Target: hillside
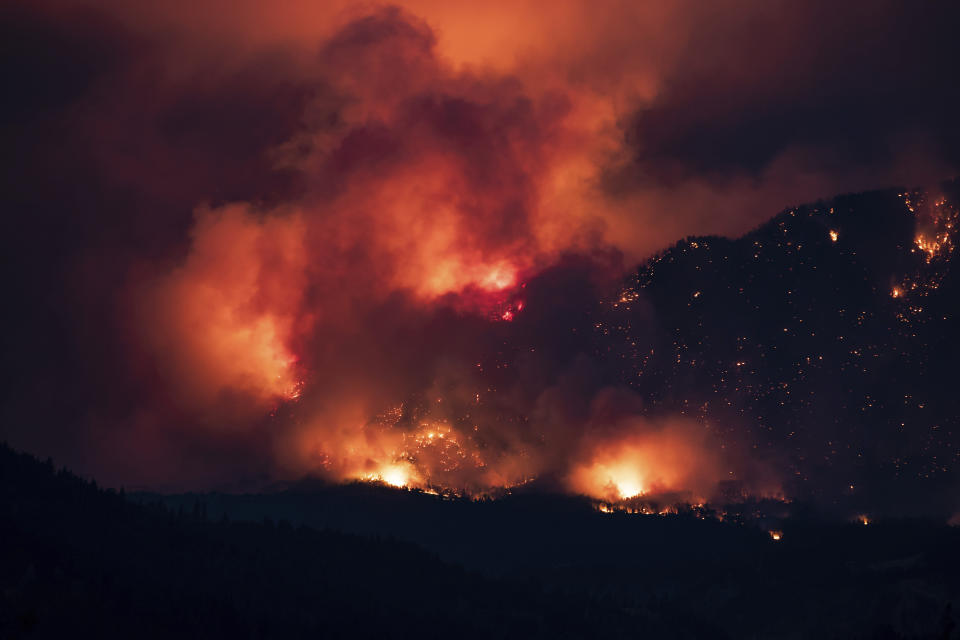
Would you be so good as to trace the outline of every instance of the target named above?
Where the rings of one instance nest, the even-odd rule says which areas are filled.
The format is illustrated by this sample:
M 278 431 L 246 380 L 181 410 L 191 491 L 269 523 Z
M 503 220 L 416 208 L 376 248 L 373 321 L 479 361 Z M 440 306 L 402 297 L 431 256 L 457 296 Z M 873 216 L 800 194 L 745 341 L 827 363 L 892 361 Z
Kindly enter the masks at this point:
M 786 469 L 787 494 L 835 503 L 839 512 L 935 513 L 946 517 L 960 508 L 956 495 L 960 465 L 960 398 L 954 390 L 960 323 L 960 280 L 952 262 L 958 224 L 957 181 L 942 187 L 943 194 L 895 190 L 853 195 L 787 210 L 751 233 L 734 240 L 710 237 L 688 238 L 644 264 L 598 322 L 598 352 L 616 365 L 619 379 L 643 395 L 650 412 L 676 412 L 696 418 L 723 435 L 728 446 L 744 447 Z
M 680 516 L 602 515 L 574 499 L 530 496 L 496 502 L 457 500 L 373 486 L 313 488 L 255 496 L 188 496 L 167 498 L 170 509 L 148 502 L 138 505 L 25 455 L 2 450 L 2 583 L 4 637 L 54 637 L 81 627 L 99 636 L 298 637 L 321 633 L 326 637 L 599 637 L 768 637 L 954 638 L 960 595 L 960 529 L 921 520 L 837 525 L 802 516 L 783 522 L 779 541 L 758 528 Z M 429 552 L 436 548 L 445 557 L 457 545 L 475 567 L 499 564 L 499 572 L 466 570 Z M 381 534 L 374 536 L 345 535 L 324 527 L 361 520 Z M 420 531 L 422 547 L 392 539 Z
M 697 636 L 700 623 L 631 611 L 610 599 L 589 598 L 541 588 L 537 583 L 488 579 L 445 563 L 413 545 L 380 538 L 365 538 L 269 521 L 242 523 L 208 519 L 205 507 L 184 513 L 153 505 L 141 506 L 36 459 L 2 447 L 0 457 L 0 638 L 55 638 L 80 634 L 86 637 L 348 637 L 352 638 L 545 637 L 633 637 L 639 632 L 652 637 Z
M 543 362 L 560 370 L 582 353 L 593 354 L 599 384 L 629 387 L 641 398 L 646 415 L 685 415 L 718 434 L 723 443 L 776 465 L 791 503 L 744 500 L 731 482 L 730 502 L 663 516 L 599 512 L 590 500 L 557 494 L 555 478 L 542 478 L 490 500 L 445 497 L 365 483 L 338 485 L 310 480 L 257 494 L 123 495 L 3 446 L 0 454 L 0 638 L 58 637 L 79 630 L 101 637 L 450 637 L 777 637 L 956 638 L 960 595 L 960 529 L 943 523 L 957 512 L 960 400 L 953 388 L 960 281 L 952 263 L 958 217 L 957 182 L 943 186 L 943 195 L 898 190 L 854 195 L 788 210 L 740 239 L 688 238 L 641 266 L 615 297 L 598 304 L 585 275 L 581 291 L 561 277 L 565 299 L 547 286 L 528 306 L 554 318 L 555 332 L 538 334 L 533 317 L 497 325 L 501 366 L 489 366 L 489 386 L 509 389 L 518 355 L 533 351 L 557 355 Z M 850 520 L 866 513 L 869 527 Z M 525 415 L 504 418 L 525 426 Z

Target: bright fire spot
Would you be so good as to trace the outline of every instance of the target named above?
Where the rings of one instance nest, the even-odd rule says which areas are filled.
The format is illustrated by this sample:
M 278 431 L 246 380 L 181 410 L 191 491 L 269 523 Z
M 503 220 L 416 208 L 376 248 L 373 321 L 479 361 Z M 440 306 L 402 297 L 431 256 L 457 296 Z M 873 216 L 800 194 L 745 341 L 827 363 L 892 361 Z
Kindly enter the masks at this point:
M 782 539 L 783 535 L 782 531 L 776 530 L 770 530 L 769 534 L 772 540 L 776 541 L 780 541 Z
M 626 499 L 639 496 L 644 492 L 643 485 L 639 479 L 632 478 L 622 475 L 617 479 L 611 479 L 612 484 L 616 487 L 620 497 Z
M 488 273 L 481 278 L 479 282 L 479 286 L 484 289 L 491 291 L 501 291 L 516 285 L 517 275 L 516 271 L 512 266 L 505 264 L 500 264 L 491 268 Z
M 899 287 L 893 287 L 893 288 L 891 292 L 891 296 L 894 298 L 898 298 L 902 297 L 903 293 L 902 289 Z
M 610 504 L 640 497 L 680 491 L 690 493 L 690 498 L 702 500 L 714 490 L 718 479 L 728 477 L 714 450 L 708 443 L 700 426 L 680 422 L 664 426 L 653 426 L 638 419 L 632 428 L 647 429 L 647 433 L 637 433 L 622 439 L 614 439 L 597 444 L 586 451 L 582 462 L 572 467 L 566 481 L 570 490 Z
M 524 306 L 523 301 L 520 301 L 515 304 L 507 304 L 506 306 L 502 307 L 499 313 L 499 319 L 503 321 L 509 322 L 515 319 L 516 315 L 523 310 Z
M 928 263 L 932 261 L 942 249 L 950 243 L 950 236 L 945 233 L 941 235 L 936 235 L 929 237 L 923 234 L 918 234 L 915 239 L 915 243 L 918 248 L 926 254 L 926 259 Z
M 945 256 L 953 252 L 955 231 L 960 213 L 955 209 L 945 206 L 946 202 L 943 198 L 931 203 L 930 209 L 918 215 L 918 229 L 914 241 L 917 248 L 925 254 L 925 258 L 928 264 L 939 256 Z
M 830 230 L 829 232 L 829 236 L 832 242 L 837 242 L 838 240 L 839 235 L 837 231 L 835 230 Z
M 587 493 L 613 500 L 624 500 L 640 496 L 645 492 L 645 469 L 640 465 L 640 461 L 627 459 L 611 463 L 597 462 L 583 470 L 582 474 L 590 486 Z
M 866 515 L 865 514 L 861 514 L 857 516 L 856 517 L 856 521 L 861 524 L 866 526 L 870 524 L 871 522 L 870 518 Z
M 409 486 L 414 481 L 415 471 L 409 463 L 397 463 L 383 466 L 377 472 L 368 474 L 365 479 L 374 482 L 380 482 L 397 488 Z

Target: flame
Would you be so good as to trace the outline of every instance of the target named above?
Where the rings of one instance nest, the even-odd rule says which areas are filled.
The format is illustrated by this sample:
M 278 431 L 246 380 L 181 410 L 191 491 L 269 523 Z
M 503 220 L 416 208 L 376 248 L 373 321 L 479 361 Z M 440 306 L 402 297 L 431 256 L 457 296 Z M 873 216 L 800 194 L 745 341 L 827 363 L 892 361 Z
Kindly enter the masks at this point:
M 646 427 L 648 432 L 640 434 L 628 434 L 625 438 L 607 441 L 595 446 L 584 462 L 574 465 L 568 479 L 568 486 L 574 491 L 601 500 L 617 502 L 653 494 L 673 492 L 689 492 L 700 502 L 713 490 L 722 475 L 717 457 L 707 448 L 703 435 L 695 425 L 678 424 L 661 427 Z
M 832 229 L 830 230 L 829 231 L 829 236 L 831 241 L 833 242 L 837 242 L 839 237 L 839 235 L 837 231 Z
M 927 262 L 931 262 L 949 241 L 949 237 L 945 234 L 941 236 L 936 235 L 929 237 L 922 233 L 918 233 L 915 238 L 915 243 L 918 249 L 925 253 Z
M 491 291 L 501 291 L 515 286 L 517 281 L 517 270 L 510 265 L 506 264 L 500 264 L 489 268 L 488 272 L 478 283 L 481 288 Z
M 938 257 L 952 252 L 954 247 L 954 236 L 959 216 L 957 210 L 947 204 L 946 199 L 941 197 L 919 211 L 910 210 L 916 212 L 918 230 L 914 239 L 915 246 L 924 254 L 925 259 L 928 264 L 934 261 Z
M 396 488 L 410 487 L 418 484 L 416 471 L 412 464 L 408 462 L 402 462 L 385 465 L 375 472 L 367 474 L 364 478 L 369 481 L 380 482 Z
M 482 446 L 468 433 L 456 428 L 450 421 L 426 416 L 417 419 L 415 428 L 407 424 L 419 412 L 408 411 L 402 406 L 395 406 L 381 413 L 373 421 L 339 434 L 317 446 L 313 458 L 321 460 L 326 470 L 338 479 L 383 483 L 390 486 L 426 490 L 435 493 L 477 496 L 500 492 L 528 481 L 529 477 L 517 472 L 509 458 L 499 458 L 495 464 L 488 460 Z M 312 436 L 308 430 L 304 439 L 293 445 L 297 453 L 309 447 Z
M 770 536 L 773 541 L 778 541 L 782 540 L 783 536 L 783 532 L 778 530 L 772 530 L 768 532 Z
M 645 483 L 648 473 L 641 467 L 630 461 L 626 461 L 618 464 L 610 465 L 600 462 L 596 463 L 587 469 L 586 473 L 590 475 L 596 486 L 602 486 L 604 494 L 619 500 L 623 500 L 639 496 L 645 493 Z

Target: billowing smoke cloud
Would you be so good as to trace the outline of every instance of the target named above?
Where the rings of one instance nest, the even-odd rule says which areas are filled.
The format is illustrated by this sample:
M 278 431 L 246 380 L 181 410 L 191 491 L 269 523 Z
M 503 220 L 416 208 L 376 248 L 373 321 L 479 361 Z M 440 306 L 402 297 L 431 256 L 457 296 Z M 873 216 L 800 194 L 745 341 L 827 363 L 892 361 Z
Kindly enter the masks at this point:
M 16 226 L 10 260 L 18 273 L 14 298 L 22 302 L 3 344 L 11 359 L 4 417 L 10 440 L 95 472 L 108 481 L 163 487 L 253 486 L 310 474 L 479 491 L 531 482 L 602 497 L 657 492 L 708 499 L 729 481 L 761 494 L 779 490 L 764 468 L 699 424 L 651 413 L 615 376 L 591 334 L 599 302 L 616 293 L 616 279 L 638 259 L 688 233 L 738 233 L 792 201 L 895 181 L 938 178 L 956 168 L 956 126 L 944 107 L 957 97 L 938 66 L 954 45 L 943 16 L 899 6 L 874 11 L 749 3 L 703 11 L 685 3 L 642 8 L 630 3 L 559 3 L 551 17 L 516 3 L 492 3 L 472 14 L 430 1 L 378 8 L 293 3 L 283 8 L 209 1 L 149 8 L 60 2 L 7 8 L 4 20 L 13 98 L 3 109 L 11 142 L 8 201 Z M 904 23 L 926 34 L 905 58 L 895 58 L 888 38 L 909 32 Z M 860 79 L 880 70 L 889 81 L 868 84 Z

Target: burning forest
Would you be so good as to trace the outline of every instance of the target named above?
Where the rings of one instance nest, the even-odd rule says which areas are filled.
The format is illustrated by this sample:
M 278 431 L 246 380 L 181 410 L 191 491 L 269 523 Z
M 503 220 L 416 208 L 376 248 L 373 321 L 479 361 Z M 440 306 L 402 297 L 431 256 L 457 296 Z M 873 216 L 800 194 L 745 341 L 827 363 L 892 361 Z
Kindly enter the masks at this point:
M 356 627 L 358 637 L 473 637 L 540 637 L 623 637 L 647 629 L 655 637 L 953 637 L 960 496 L 960 396 L 955 391 L 960 279 L 955 263 L 960 221 L 959 8 L 952 3 L 570 0 L 486 3 L 214 0 L 132 3 L 119 0 L 12 0 L 0 9 L 3 74 L 5 360 L 0 425 L 0 637 L 52 637 L 123 615 L 129 626 L 177 615 L 168 635 L 311 636 Z M 837 608 L 799 617 L 821 588 Z
M 954 150 L 921 152 L 922 136 L 896 154 L 865 156 L 838 172 L 847 142 L 808 142 L 744 129 L 752 105 L 735 100 L 709 133 L 729 148 L 710 165 L 694 133 L 705 126 L 690 106 L 718 92 L 673 38 L 656 37 L 658 27 L 699 39 L 705 28 L 690 6 L 607 7 L 634 27 L 585 24 L 586 4 L 560 3 L 551 26 L 531 22 L 510 48 L 475 39 L 478 25 L 506 24 L 529 10 L 495 2 L 465 24 L 462 13 L 426 1 L 383 7 L 293 5 L 274 14 L 247 2 L 228 20 L 206 2 L 189 22 L 171 7 L 135 15 L 125 4 L 52 1 L 12 7 L 6 19 L 19 55 L 37 66 L 17 77 L 34 101 L 11 113 L 13 146 L 21 155 L 10 198 L 26 213 L 14 262 L 42 288 L 59 311 L 26 303 L 9 350 L 26 371 L 6 408 L 12 443 L 42 443 L 110 483 L 147 488 L 257 490 L 311 476 L 333 482 L 369 481 L 466 496 L 494 496 L 521 486 L 612 501 L 671 495 L 695 504 L 740 497 L 844 499 L 853 491 L 868 509 L 899 476 L 953 477 L 958 454 L 949 406 L 925 372 L 876 388 L 891 369 L 933 366 L 935 333 L 946 330 L 958 204 L 952 190 L 933 186 L 951 171 Z M 863 16 L 856 6 L 829 17 L 814 6 L 795 15 L 798 31 L 773 44 L 778 19 L 746 37 L 790 70 L 806 65 L 790 43 L 815 37 L 817 21 L 830 19 L 855 30 Z M 930 189 L 791 209 L 756 228 L 786 203 L 905 180 L 922 180 Z M 954 136 L 934 101 L 909 102 L 913 120 L 857 134 L 912 140 L 918 118 Z M 851 57 L 831 86 L 854 97 L 863 64 L 893 69 L 908 62 L 881 57 L 869 62 Z M 820 104 L 799 75 L 796 84 L 760 101 Z M 880 413 L 883 408 L 884 444 L 866 443 L 866 417 Z M 33 77 L 73 77 L 59 93 L 36 93 Z M 727 79 L 734 91 L 768 82 L 766 69 Z M 731 37 L 744 29 L 735 11 L 717 23 Z M 47 175 L 61 176 L 44 204 L 34 205 Z M 71 424 L 56 438 L 30 422 Z M 877 27 L 899 39 L 895 11 Z M 727 47 L 713 53 L 738 62 L 746 49 Z M 936 48 L 941 20 L 923 15 Z M 630 45 L 641 31 L 649 36 L 648 52 Z M 929 77 L 903 77 L 906 94 Z M 890 95 L 890 113 L 903 114 L 900 95 Z M 838 376 L 852 381 L 843 393 L 830 381 Z M 41 341 L 31 326 L 61 338 Z M 848 45 L 832 43 L 842 60 Z

